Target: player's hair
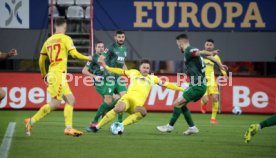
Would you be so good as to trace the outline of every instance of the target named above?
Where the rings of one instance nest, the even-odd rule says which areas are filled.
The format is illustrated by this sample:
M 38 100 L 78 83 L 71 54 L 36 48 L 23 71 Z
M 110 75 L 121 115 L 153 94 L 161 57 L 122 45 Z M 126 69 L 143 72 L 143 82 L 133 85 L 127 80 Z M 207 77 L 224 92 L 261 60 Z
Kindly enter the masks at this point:
M 64 18 L 58 18 L 56 19 L 55 20 L 55 26 L 60 26 L 64 24 L 65 22 L 66 24 L 66 19 Z
M 210 38 L 205 41 L 206 42 L 210 42 L 214 44 L 214 40 Z
M 98 41 L 95 43 L 95 47 L 96 46 L 101 43 L 104 44 L 103 41 Z
M 117 30 L 119 31 L 116 31 L 116 35 L 119 34 L 125 34 L 125 32 L 121 30 Z
M 139 63 L 139 67 L 140 66 L 143 64 L 145 64 L 145 63 L 150 65 L 150 63 L 151 63 L 149 59 L 141 59 Z
M 188 36 L 185 34 L 181 34 L 177 36 L 176 35 L 176 40 L 185 39 L 189 40 L 188 39 Z

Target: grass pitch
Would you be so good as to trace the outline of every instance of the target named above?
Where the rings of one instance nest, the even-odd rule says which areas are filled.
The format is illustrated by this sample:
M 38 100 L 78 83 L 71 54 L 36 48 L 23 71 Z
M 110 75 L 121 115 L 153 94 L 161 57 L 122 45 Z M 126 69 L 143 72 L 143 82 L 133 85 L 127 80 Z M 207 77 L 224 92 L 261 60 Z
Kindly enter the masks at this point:
M 168 123 L 171 113 L 149 113 L 146 118 L 133 125 L 125 127 L 125 131 L 122 136 L 112 135 L 109 130 L 110 124 L 106 125 L 97 133 L 85 133 L 80 137 L 72 137 L 63 135 L 64 125 L 63 112 L 59 111 L 53 112 L 36 124 L 33 129 L 31 137 L 25 136 L 23 122 L 24 118 L 29 117 L 35 113 L 35 111 L 0 111 L 0 135 L 1 143 L 9 122 L 16 122 L 16 126 L 9 153 L 9 158 L 48 158 L 52 157 L 65 158 L 82 158 L 91 157 L 95 158 L 102 157 L 123 158 L 121 157 L 142 158 L 146 157 L 153 158 L 167 158 L 171 157 L 176 158 L 192 157 L 221 158 L 245 158 L 276 157 L 276 127 L 267 128 L 258 133 L 249 144 L 245 144 L 243 140 L 243 134 L 250 124 L 259 122 L 270 116 L 267 115 L 245 115 L 237 116 L 228 114 L 224 115 L 218 115 L 219 125 L 211 125 L 209 122 L 210 114 L 193 114 L 193 118 L 200 131 L 198 135 L 185 136 L 181 133 L 188 128 L 182 115 L 176 124 L 173 132 L 169 133 L 161 133 L 156 130 L 156 126 Z M 95 112 L 82 112 L 74 111 L 74 127 L 80 130 L 84 130 L 88 125 L 92 116 L 94 116 Z M 125 113 L 124 117 L 128 116 Z

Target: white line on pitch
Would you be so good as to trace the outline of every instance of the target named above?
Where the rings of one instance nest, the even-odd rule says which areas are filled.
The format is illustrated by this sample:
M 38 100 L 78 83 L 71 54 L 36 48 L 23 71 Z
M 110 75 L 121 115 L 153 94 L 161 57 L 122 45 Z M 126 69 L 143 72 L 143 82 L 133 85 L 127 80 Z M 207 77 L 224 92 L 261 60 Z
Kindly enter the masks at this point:
M 1 145 L 0 148 L 0 157 L 2 158 L 6 158 L 8 157 L 8 153 L 10 148 L 12 139 L 16 124 L 15 122 L 10 122 L 7 129 Z

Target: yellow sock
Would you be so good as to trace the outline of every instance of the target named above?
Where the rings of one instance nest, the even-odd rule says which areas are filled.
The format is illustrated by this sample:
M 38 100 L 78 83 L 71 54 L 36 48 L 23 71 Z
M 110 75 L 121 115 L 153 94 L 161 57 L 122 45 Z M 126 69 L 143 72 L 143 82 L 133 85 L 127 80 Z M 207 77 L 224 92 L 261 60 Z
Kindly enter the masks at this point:
M 142 119 L 143 117 L 141 113 L 139 112 L 137 112 L 133 114 L 128 116 L 122 123 L 125 127 L 126 126 L 136 122 Z
M 100 128 L 107 123 L 113 119 L 114 119 L 115 115 L 116 117 L 116 113 L 113 109 L 109 111 L 102 119 L 99 123 L 98 122 L 97 128 Z
M 37 113 L 31 118 L 31 122 L 32 124 L 38 121 L 43 118 L 49 113 L 51 112 L 51 108 L 49 104 L 45 104 L 45 105 L 41 107 Z
M 65 104 L 64 110 L 64 114 L 65 124 L 66 128 L 72 128 L 72 124 L 73 114 L 73 106 L 69 104 Z
M 218 110 L 218 102 L 214 102 L 213 100 L 212 105 L 212 112 L 211 119 L 216 119 L 217 114 Z

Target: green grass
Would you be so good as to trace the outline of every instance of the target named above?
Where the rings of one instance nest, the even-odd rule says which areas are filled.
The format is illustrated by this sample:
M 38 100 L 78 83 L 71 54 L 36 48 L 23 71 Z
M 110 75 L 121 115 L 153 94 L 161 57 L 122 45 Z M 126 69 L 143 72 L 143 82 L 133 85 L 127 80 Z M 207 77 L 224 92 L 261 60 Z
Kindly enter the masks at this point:
M 125 128 L 125 133 L 121 136 L 114 136 L 109 131 L 109 124 L 97 133 L 86 133 L 81 137 L 71 137 L 63 135 L 64 126 L 63 113 L 62 111 L 53 112 L 35 126 L 31 137 L 25 136 L 23 122 L 24 118 L 33 115 L 36 111 L 0 111 L 0 135 L 1 141 L 3 137 L 9 122 L 16 122 L 16 127 L 9 154 L 9 158 L 35 158 L 37 157 L 42 158 L 57 157 L 61 158 L 86 157 L 91 157 L 95 158 L 100 157 L 110 157 L 114 158 L 125 157 L 147 157 L 154 158 L 167 157 L 178 158 L 187 157 L 234 158 L 241 157 L 246 158 L 275 157 L 276 153 L 275 149 L 276 145 L 276 127 L 267 128 L 263 130 L 255 136 L 250 144 L 243 143 L 243 135 L 245 131 L 251 123 L 259 122 L 270 116 L 266 115 L 243 115 L 239 116 L 229 115 L 219 115 L 219 125 L 210 125 L 209 120 L 210 114 L 193 114 L 193 118 L 201 132 L 197 135 L 185 136 L 181 134 L 187 127 L 182 115 L 175 126 L 175 130 L 171 133 L 161 133 L 156 130 L 156 125 L 162 125 L 167 123 L 171 115 L 170 113 L 149 113 L 147 117 L 135 124 Z M 74 112 L 74 126 L 78 129 L 84 130 L 89 123 L 90 119 L 94 112 Z

